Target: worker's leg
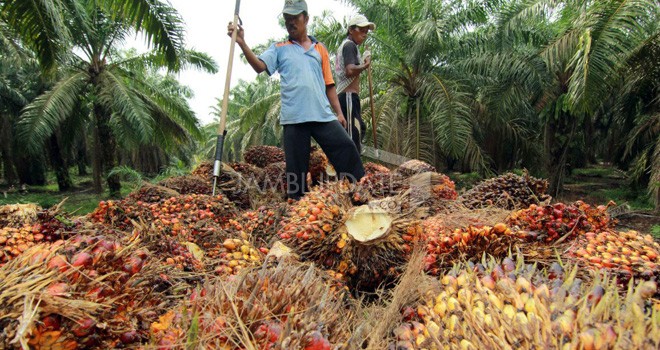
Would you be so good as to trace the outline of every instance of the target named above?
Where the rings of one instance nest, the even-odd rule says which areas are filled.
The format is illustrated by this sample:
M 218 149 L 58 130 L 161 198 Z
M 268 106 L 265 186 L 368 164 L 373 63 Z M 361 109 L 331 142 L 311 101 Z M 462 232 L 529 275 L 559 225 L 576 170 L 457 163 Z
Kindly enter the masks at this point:
M 285 155 L 287 183 L 287 194 L 288 198 L 299 200 L 307 190 L 306 177 L 309 164 L 311 135 L 309 123 L 301 123 L 299 124 L 283 125 L 283 144 Z
M 312 123 L 311 134 L 324 151 L 340 178 L 347 178 L 351 181 L 359 181 L 364 175 L 364 168 L 359 154 L 355 145 L 339 122 L 335 121 L 324 123 Z

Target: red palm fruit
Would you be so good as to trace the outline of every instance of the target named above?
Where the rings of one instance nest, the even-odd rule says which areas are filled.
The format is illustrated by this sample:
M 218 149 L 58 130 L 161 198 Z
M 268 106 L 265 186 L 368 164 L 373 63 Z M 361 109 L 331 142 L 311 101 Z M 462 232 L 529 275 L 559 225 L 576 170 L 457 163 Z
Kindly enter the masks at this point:
M 123 270 L 127 273 L 131 275 L 134 275 L 141 271 L 141 270 L 143 266 L 144 262 L 140 257 L 132 256 L 125 262 L 123 266 Z
M 131 344 L 137 342 L 139 339 L 139 334 L 134 330 L 130 330 L 132 331 L 125 332 L 120 335 L 120 341 L 124 344 Z
M 90 318 L 86 318 L 77 322 L 77 323 L 72 329 L 73 334 L 78 337 L 83 337 L 89 335 L 92 331 L 95 324 L 94 320 Z
M 62 255 L 54 255 L 47 264 L 48 268 L 55 269 L 59 270 L 60 272 L 64 272 L 67 270 L 69 266 L 66 257 Z
M 81 252 L 73 256 L 72 261 L 72 266 L 77 267 L 87 267 L 91 265 L 93 261 L 93 258 L 89 253 L 85 252 Z
M 67 283 L 61 282 L 57 283 L 54 283 L 47 287 L 46 291 L 49 295 L 54 296 L 62 296 L 66 295 L 69 291 L 70 287 Z
M 314 331 L 307 336 L 307 342 L 304 349 L 307 350 L 331 350 L 330 342 L 318 331 Z

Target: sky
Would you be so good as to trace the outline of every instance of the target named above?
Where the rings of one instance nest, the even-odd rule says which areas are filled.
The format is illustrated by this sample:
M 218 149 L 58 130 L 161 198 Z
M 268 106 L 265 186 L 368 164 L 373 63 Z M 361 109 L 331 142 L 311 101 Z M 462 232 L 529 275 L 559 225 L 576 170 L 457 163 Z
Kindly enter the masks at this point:
M 186 30 L 186 42 L 188 48 L 210 54 L 219 66 L 219 72 L 215 75 L 189 70 L 179 74 L 179 81 L 192 89 L 195 95 L 189 102 L 202 124 L 212 123 L 214 117 L 211 113 L 211 106 L 216 104 L 216 98 L 222 98 L 228 65 L 229 48 L 231 40 L 226 34 L 227 24 L 232 21 L 235 5 L 235 0 L 169 0 L 183 18 Z M 272 38 L 281 38 L 287 33 L 279 25 L 279 17 L 285 0 L 241 0 L 240 14 L 245 32 L 245 40 L 251 48 Z M 307 0 L 311 23 L 314 17 L 319 15 L 325 10 L 330 10 L 337 19 L 341 21 L 352 14 L 351 9 L 342 2 L 335 0 Z M 240 60 L 240 48 L 236 45 L 232 72 L 231 87 L 235 86 L 239 79 L 251 81 L 257 77 L 251 67 Z M 126 43 L 130 46 L 136 46 L 136 43 Z

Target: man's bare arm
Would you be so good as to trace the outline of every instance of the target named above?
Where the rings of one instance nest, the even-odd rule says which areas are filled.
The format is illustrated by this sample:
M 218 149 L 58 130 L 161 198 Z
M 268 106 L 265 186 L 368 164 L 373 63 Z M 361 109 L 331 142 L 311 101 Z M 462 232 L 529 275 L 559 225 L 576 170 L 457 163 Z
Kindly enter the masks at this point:
M 335 85 L 326 85 L 326 94 L 329 101 L 332 107 L 337 115 L 338 120 L 343 127 L 346 128 L 346 120 L 343 114 L 336 91 Z
M 239 24 L 236 42 L 239 46 L 244 54 L 248 62 L 255 72 L 260 73 L 266 70 L 267 68 L 266 64 L 258 58 L 246 43 L 244 37 L 244 32 L 243 28 Z M 236 27 L 230 22 L 227 27 L 228 33 L 227 33 L 230 38 Z

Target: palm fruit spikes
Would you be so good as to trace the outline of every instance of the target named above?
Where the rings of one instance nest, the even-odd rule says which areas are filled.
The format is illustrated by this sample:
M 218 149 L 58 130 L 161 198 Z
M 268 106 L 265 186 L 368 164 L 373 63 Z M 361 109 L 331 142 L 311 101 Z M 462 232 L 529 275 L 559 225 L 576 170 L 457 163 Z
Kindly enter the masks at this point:
M 597 233 L 606 230 L 612 230 L 617 222 L 610 217 L 606 210 L 613 202 L 605 206 L 593 207 L 581 201 L 577 201 L 571 204 L 557 203 L 552 205 L 538 206 L 533 204 L 528 208 L 514 212 L 507 219 L 507 224 L 513 228 L 521 238 L 526 238 L 532 240 L 543 240 L 547 242 L 556 241 L 565 236 L 572 238 L 581 236 L 590 231 Z
M 227 281 L 212 279 L 200 289 L 192 292 L 179 310 L 183 309 L 182 314 L 171 312 L 152 325 L 151 337 L 160 348 L 186 343 L 195 348 L 231 349 L 244 347 L 259 349 L 310 349 L 328 350 L 338 347 L 345 342 L 351 332 L 348 323 L 352 316 L 351 311 L 339 297 L 330 292 L 328 283 L 324 276 L 311 266 L 298 263 L 280 263 L 274 267 L 249 271 L 235 279 Z M 194 328 L 195 338 L 186 337 Z
M 607 276 L 598 276 L 590 283 L 577 278 L 579 267 L 572 267 L 558 274 L 551 270 L 539 271 L 532 265 L 506 258 L 501 263 L 467 266 L 460 264 L 447 274 L 441 277 L 437 286 L 429 290 L 422 298 L 422 302 L 404 309 L 403 322 L 392 330 L 391 343 L 398 349 L 440 349 L 447 348 L 474 349 L 507 348 L 531 349 L 550 348 L 568 349 L 657 348 L 660 344 L 660 326 L 657 322 L 659 314 L 652 298 L 658 287 L 656 282 L 645 281 L 635 286 L 631 284 L 627 293 L 620 295 L 613 279 Z
M 271 164 L 284 161 L 284 151 L 280 148 L 273 146 L 266 146 L 260 145 L 250 147 L 244 152 L 244 156 L 245 162 L 256 166 L 260 168 L 264 168 Z
M 538 179 L 531 176 L 526 171 L 523 177 L 512 173 L 508 173 L 501 176 L 483 181 L 478 184 L 461 196 L 461 200 L 466 207 L 475 209 L 490 206 L 494 206 L 509 210 L 513 210 L 526 208 L 533 204 L 540 205 L 548 202 L 552 198 L 547 194 L 548 184 L 546 180 Z
M 325 269 L 331 269 L 348 277 L 348 286 L 360 290 L 368 290 L 390 281 L 400 273 L 399 269 L 405 264 L 414 245 L 421 237 L 422 231 L 420 222 L 415 211 L 401 212 L 401 198 L 391 198 L 361 206 L 354 206 L 351 200 L 353 187 L 345 182 L 325 184 L 313 190 L 291 207 L 284 220 L 279 236 L 305 261 L 312 261 Z

